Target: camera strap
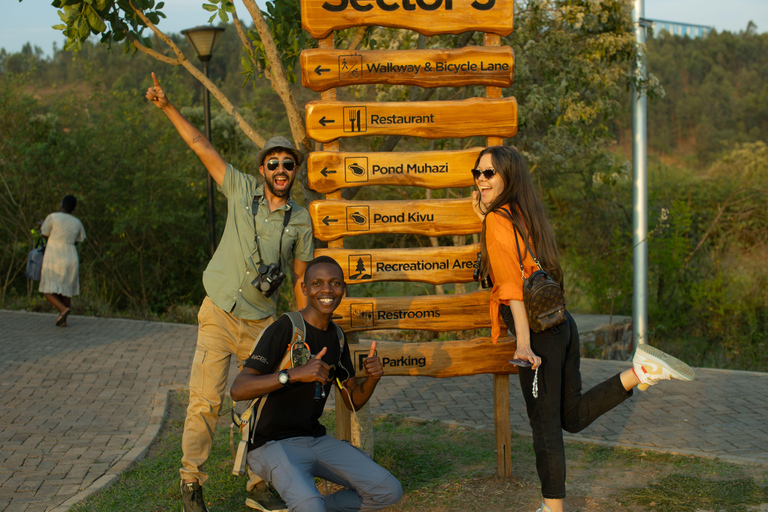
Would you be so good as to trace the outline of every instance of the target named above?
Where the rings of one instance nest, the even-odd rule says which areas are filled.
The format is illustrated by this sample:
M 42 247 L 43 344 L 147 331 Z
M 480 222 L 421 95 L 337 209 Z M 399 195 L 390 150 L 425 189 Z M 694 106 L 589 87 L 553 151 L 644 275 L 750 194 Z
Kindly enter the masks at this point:
M 261 253 L 257 228 L 256 223 L 256 215 L 258 211 L 261 196 L 254 196 L 252 207 L 254 228 L 254 239 L 260 263 L 267 263 L 263 258 Z M 290 220 L 292 212 L 292 208 L 289 206 L 285 213 L 279 240 L 279 244 L 277 268 L 280 272 L 281 269 L 282 257 L 282 245 L 283 235 Z

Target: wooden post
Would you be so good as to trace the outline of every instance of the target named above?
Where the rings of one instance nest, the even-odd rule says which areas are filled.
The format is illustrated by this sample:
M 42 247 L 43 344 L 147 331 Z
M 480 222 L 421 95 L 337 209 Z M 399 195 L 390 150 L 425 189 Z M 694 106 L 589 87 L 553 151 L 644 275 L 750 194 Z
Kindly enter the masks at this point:
M 338 388 L 334 386 L 335 391 L 336 419 L 337 438 L 341 440 L 351 440 L 350 412 L 345 406 Z M 326 37 L 318 40 L 318 48 L 334 50 L 333 32 Z M 323 150 L 329 152 L 339 152 L 339 142 L 336 140 L 327 142 L 323 144 Z M 331 88 L 321 93 L 322 100 L 331 101 L 335 100 L 337 96 L 335 88 Z M 329 248 L 343 249 L 343 237 L 328 243 Z M 337 190 L 326 195 L 326 198 L 332 200 L 341 200 L 341 192 Z
M 497 458 L 497 478 L 511 478 L 511 432 L 509 386 L 509 375 L 494 375 L 494 417 Z M 500 35 L 485 33 L 484 38 L 484 47 L 497 47 L 500 43 Z M 502 91 L 500 87 L 487 86 L 486 91 L 486 98 L 502 98 Z M 503 144 L 503 139 L 496 137 L 487 137 L 487 146 L 499 145 Z
M 508 478 L 512 476 L 511 463 L 511 431 L 510 408 L 509 385 L 509 375 L 501 375 L 495 374 L 493 378 L 494 402 L 494 419 L 497 460 L 497 477 L 502 478 Z

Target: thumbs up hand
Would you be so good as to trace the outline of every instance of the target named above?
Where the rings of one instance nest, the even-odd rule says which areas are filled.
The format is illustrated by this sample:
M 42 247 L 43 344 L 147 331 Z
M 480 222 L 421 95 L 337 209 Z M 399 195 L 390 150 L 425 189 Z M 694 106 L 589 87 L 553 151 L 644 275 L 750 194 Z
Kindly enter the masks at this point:
M 291 382 L 317 382 L 324 384 L 328 381 L 330 373 L 330 366 L 321 359 L 327 352 L 327 347 L 324 347 L 304 365 L 290 370 L 290 378 Z
M 367 376 L 377 381 L 383 376 L 383 369 L 380 358 L 376 354 L 377 341 L 373 341 L 370 348 L 367 358 L 364 360 L 363 365 Z

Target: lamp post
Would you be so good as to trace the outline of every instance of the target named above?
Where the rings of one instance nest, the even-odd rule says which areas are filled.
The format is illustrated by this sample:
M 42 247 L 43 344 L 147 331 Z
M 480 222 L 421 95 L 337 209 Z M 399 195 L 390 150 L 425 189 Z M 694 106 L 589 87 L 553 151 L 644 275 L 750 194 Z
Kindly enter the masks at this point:
M 632 90 L 633 173 L 633 322 L 633 337 L 636 344 L 648 344 L 647 336 L 648 320 L 648 219 L 647 168 L 647 103 L 646 92 L 633 83 Z M 645 57 L 643 50 L 646 40 L 646 29 L 649 23 L 644 18 L 644 0 L 634 0 L 632 12 L 638 52 L 634 69 L 635 79 L 642 82 L 642 88 L 647 77 Z
M 190 29 L 186 29 L 181 32 L 187 39 L 190 44 L 195 50 L 203 66 L 203 72 L 208 79 L 208 63 L 211 59 L 213 50 L 218 39 L 225 29 L 220 27 L 206 26 L 201 26 Z M 216 246 L 215 214 L 214 195 L 214 183 L 210 173 L 207 173 L 208 205 L 209 235 L 210 251 L 213 256 Z M 206 87 L 204 93 L 205 136 L 211 142 L 210 103 L 210 93 Z

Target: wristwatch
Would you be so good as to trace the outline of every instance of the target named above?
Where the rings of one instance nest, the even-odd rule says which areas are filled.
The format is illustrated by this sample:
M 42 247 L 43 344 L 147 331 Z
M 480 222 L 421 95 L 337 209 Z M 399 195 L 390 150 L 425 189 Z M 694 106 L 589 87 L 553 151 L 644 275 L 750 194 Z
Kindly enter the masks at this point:
M 287 370 L 281 370 L 278 375 L 278 380 L 281 385 L 286 386 L 289 384 L 290 379 Z

